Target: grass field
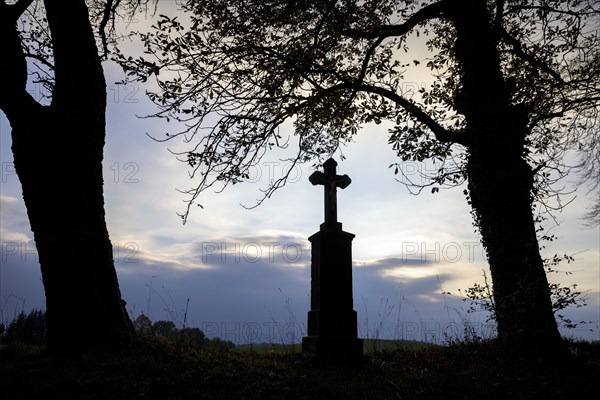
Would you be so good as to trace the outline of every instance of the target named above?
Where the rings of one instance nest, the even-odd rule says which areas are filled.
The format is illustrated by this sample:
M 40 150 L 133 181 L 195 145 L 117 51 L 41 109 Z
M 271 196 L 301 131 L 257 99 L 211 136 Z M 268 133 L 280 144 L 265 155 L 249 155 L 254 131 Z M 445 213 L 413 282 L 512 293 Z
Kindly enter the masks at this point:
M 370 354 L 382 351 L 403 350 L 408 351 L 412 350 L 416 351 L 425 349 L 437 345 L 417 341 L 405 340 L 366 339 L 364 339 L 364 348 L 365 354 Z M 257 344 L 247 344 L 237 345 L 234 351 L 239 352 L 254 352 L 266 354 L 272 353 L 281 354 L 292 354 L 301 352 L 301 343 L 288 344 L 270 343 L 259 343 Z
M 272 345 L 244 346 L 228 351 L 177 348 L 157 341 L 142 341 L 124 353 L 92 354 L 74 357 L 51 358 L 39 347 L 13 345 L 0 348 L 0 396 L 4 399 L 292 399 L 475 399 L 585 399 L 598 391 L 597 379 L 600 374 L 600 345 L 587 343 L 573 344 L 571 356 L 552 362 L 506 360 L 498 353 L 494 342 L 462 343 L 446 346 L 419 345 L 415 343 L 385 343 L 389 348 L 383 349 L 384 341 L 377 344 L 380 350 L 369 352 L 360 363 L 325 363 L 305 358 L 292 346 Z

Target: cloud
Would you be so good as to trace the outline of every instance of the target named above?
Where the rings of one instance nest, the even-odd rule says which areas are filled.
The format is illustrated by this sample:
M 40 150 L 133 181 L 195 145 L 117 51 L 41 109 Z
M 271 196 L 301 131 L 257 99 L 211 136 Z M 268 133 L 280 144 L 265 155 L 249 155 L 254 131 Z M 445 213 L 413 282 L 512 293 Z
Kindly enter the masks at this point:
M 26 242 L 32 240 L 33 236 L 30 229 L 25 207 L 22 198 L 1 194 L 0 197 L 0 223 L 1 221 L 0 236 L 3 241 L 11 241 Z M 1 188 L 4 189 L 5 185 Z
M 5 237 L 3 233 L 2 245 L 0 249 L 0 322 L 6 322 L 12 320 L 16 313 L 23 311 L 27 312 L 34 308 L 45 309 L 45 302 L 44 291 L 41 278 L 41 273 L 36 251 L 32 241 L 5 241 Z
M 236 254 L 230 253 L 223 259 L 214 255 L 207 258 L 206 263 L 210 268 L 196 268 L 182 269 L 175 263 L 160 262 L 149 265 L 143 257 L 137 265 L 123 265 L 118 268 L 122 290 L 128 304 L 128 308 L 134 316 L 141 312 L 148 313 L 152 319 L 168 319 L 182 325 L 186 306 L 187 310 L 187 324 L 207 329 L 211 335 L 224 337 L 237 342 L 248 338 L 241 337 L 244 326 L 259 326 L 267 332 L 273 322 L 283 325 L 290 321 L 290 312 L 299 316 L 298 322 L 299 326 L 304 322 L 307 309 L 296 305 L 304 303 L 310 289 L 310 271 L 306 268 L 302 269 L 293 264 L 282 263 L 276 259 L 262 258 L 251 263 L 242 256 L 236 258 Z M 291 308 L 285 309 L 288 299 L 291 303 Z

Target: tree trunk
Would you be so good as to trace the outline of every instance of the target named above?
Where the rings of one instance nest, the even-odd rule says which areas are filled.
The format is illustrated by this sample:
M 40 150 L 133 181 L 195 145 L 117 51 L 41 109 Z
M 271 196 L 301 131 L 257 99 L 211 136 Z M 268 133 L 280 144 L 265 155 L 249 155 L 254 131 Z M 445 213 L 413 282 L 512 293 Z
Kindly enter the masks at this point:
M 511 351 L 541 354 L 560 348 L 561 339 L 553 313 L 548 283 L 539 249 L 532 209 L 533 171 L 524 158 L 526 153 L 527 111 L 525 107 L 511 104 L 511 88 L 503 78 L 497 48 L 498 40 L 484 1 L 464 1 L 453 19 L 457 35 L 455 51 L 463 73 L 463 85 L 456 98 L 457 108 L 466 118 L 468 133 L 471 141 L 468 150 L 467 172 L 469 193 L 476 220 L 486 249 L 492 277 L 499 339 Z
M 45 0 L 45 6 L 53 43 L 55 74 L 55 85 L 50 106 L 41 106 L 26 92 L 23 68 L 27 67 L 20 46 L 13 46 L 19 35 L 14 24 L 6 20 L 10 15 L 8 6 L 2 6 L 0 48 L 3 55 L 0 78 L 6 80 L 5 89 L 0 96 L 0 106 L 11 124 L 15 170 L 21 182 L 25 204 L 38 251 L 46 297 L 48 349 L 56 353 L 78 352 L 91 349 L 116 347 L 127 343 L 132 334 L 131 325 L 122 300 L 112 255 L 112 247 L 105 222 L 102 165 L 105 129 L 106 86 L 84 0 L 71 2 L 67 6 L 58 0 Z

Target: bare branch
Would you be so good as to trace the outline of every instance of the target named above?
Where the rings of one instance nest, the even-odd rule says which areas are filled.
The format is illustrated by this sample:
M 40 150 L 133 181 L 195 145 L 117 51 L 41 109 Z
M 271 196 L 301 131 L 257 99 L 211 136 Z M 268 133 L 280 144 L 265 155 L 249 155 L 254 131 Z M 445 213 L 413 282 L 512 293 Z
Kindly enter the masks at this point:
M 54 70 L 54 65 L 48 61 L 49 60 L 41 55 L 32 53 L 28 51 L 23 54 L 27 57 L 35 60 L 39 62 L 51 70 Z
M 455 143 L 467 146 L 469 145 L 469 140 L 465 133 L 460 131 L 452 131 L 445 128 L 439 124 L 422 109 L 412 102 L 393 91 L 385 88 L 359 83 L 354 84 L 348 84 L 349 88 L 365 92 L 377 94 L 390 100 L 401 106 L 418 121 L 422 123 L 430 129 L 434 134 L 437 140 L 446 143 Z
M 106 27 L 111 17 L 114 17 L 115 12 L 121 1 L 122 0 L 107 0 L 103 13 L 101 21 L 98 29 L 100 34 L 103 50 L 103 54 L 100 56 L 104 59 L 106 58 L 109 51 L 108 48 L 108 43 L 106 33 Z
M 544 62 L 538 59 L 534 56 L 526 52 L 523 48 L 521 42 L 516 39 L 509 34 L 504 28 L 499 27 L 500 31 L 501 38 L 503 39 L 512 46 L 517 56 L 531 64 L 538 67 L 543 71 L 548 74 L 556 80 L 559 84 L 563 84 L 565 82 L 560 75 Z
M 421 23 L 431 19 L 440 18 L 444 16 L 452 5 L 449 0 L 442 0 L 426 6 L 419 10 L 403 23 L 395 25 L 383 25 L 375 27 L 371 30 L 366 30 L 350 29 L 342 32 L 342 34 L 351 37 L 356 37 L 368 39 L 374 39 L 378 38 L 383 39 L 389 37 L 396 37 L 405 35 L 416 26 Z

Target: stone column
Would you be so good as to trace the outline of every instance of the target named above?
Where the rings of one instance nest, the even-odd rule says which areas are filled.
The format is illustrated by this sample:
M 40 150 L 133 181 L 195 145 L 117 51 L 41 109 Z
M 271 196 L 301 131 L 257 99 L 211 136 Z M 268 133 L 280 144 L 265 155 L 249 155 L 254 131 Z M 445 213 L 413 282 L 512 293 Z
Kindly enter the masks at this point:
M 302 347 L 303 354 L 322 358 L 337 359 L 357 359 L 363 355 L 363 341 L 357 337 L 357 314 L 353 307 L 352 278 L 352 241 L 355 235 L 342 230 L 342 223 L 322 223 L 320 231 L 309 237 L 312 246 L 311 255 L 311 309 L 308 314 L 308 336 L 303 338 Z

